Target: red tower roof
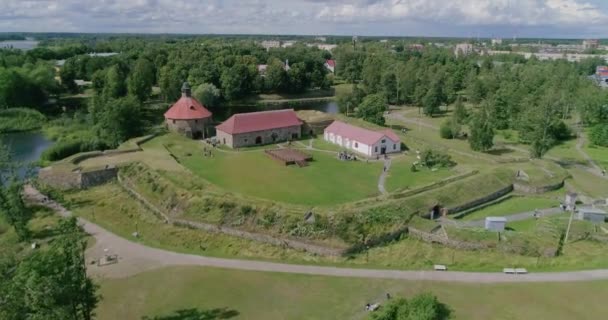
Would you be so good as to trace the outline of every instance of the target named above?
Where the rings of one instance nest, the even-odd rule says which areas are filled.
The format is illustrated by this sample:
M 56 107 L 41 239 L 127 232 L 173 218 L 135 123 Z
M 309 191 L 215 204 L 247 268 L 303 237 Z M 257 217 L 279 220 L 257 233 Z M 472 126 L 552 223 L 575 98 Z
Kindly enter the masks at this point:
M 180 120 L 202 119 L 211 117 L 212 113 L 208 110 L 199 102 L 194 98 L 186 95 L 182 95 L 182 96 L 164 115 L 165 119 Z
M 216 127 L 216 129 L 229 134 L 236 134 L 261 131 L 272 129 L 303 125 L 302 122 L 297 116 L 293 109 L 283 109 L 285 110 L 280 110 L 257 112 L 236 114 L 232 116 L 224 122 Z

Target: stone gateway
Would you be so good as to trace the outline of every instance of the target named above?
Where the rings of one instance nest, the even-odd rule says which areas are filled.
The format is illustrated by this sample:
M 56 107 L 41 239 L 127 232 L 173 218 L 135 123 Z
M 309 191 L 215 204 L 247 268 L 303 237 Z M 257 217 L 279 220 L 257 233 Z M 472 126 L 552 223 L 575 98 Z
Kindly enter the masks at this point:
M 232 148 L 236 148 L 276 143 L 280 142 L 300 139 L 302 134 L 302 126 L 303 122 L 299 119 L 293 109 L 280 110 L 246 113 L 236 114 L 221 124 L 216 127 L 217 137 L 218 142 Z

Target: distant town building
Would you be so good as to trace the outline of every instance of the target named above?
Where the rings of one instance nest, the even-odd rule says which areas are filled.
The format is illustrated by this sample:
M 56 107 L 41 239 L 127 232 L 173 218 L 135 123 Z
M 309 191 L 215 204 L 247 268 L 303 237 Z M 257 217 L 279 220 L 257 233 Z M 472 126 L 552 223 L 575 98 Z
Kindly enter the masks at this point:
M 329 70 L 330 72 L 335 73 L 335 70 L 336 64 L 335 60 L 329 59 L 330 60 L 326 60 L 325 65 L 324 63 L 325 68 Z
M 604 81 L 608 80 L 608 66 L 597 66 L 596 69 L 596 75 L 600 80 Z
M 326 44 L 318 43 L 315 43 L 311 44 L 307 44 L 308 47 L 315 47 L 320 49 L 321 50 L 331 51 L 337 47 L 337 45 L 335 44 Z
M 354 151 L 369 157 L 399 152 L 401 151 L 401 145 L 400 138 L 393 131 L 389 129 L 381 131 L 374 131 L 358 127 L 339 121 L 335 121 L 324 130 L 324 140 L 340 146 L 348 150 Z
M 268 66 L 267 64 L 258 64 L 257 67 L 258 72 L 261 76 L 265 76 Z M 289 65 L 289 61 L 287 59 L 283 65 L 285 71 L 289 71 L 291 69 Z
M 493 46 L 498 46 L 503 44 L 503 40 L 500 38 L 495 38 L 491 40 L 492 47 Z
M 504 217 L 486 217 L 485 220 L 485 229 L 489 231 L 500 232 L 504 231 L 506 226 L 507 219 Z
M 298 117 L 293 109 L 280 110 L 246 113 L 235 114 L 225 121 L 216 127 L 218 142 L 232 148 L 236 148 L 274 143 L 291 140 L 300 139 L 302 127 L 303 122 Z
M 412 44 L 408 46 L 409 49 L 413 51 L 417 51 L 420 52 L 424 50 L 425 48 L 425 46 L 421 44 Z
M 589 221 L 593 223 L 604 223 L 608 214 L 606 211 L 596 208 L 579 208 L 577 211 L 577 219 L 580 220 L 585 221 Z
M 599 40 L 595 39 L 586 39 L 588 40 L 584 40 L 582 45 L 584 50 L 598 49 L 599 45 Z
M 455 45 L 454 54 L 457 56 L 466 56 L 473 53 L 474 52 L 474 48 L 472 44 L 468 43 L 463 43 Z
M 171 131 L 179 133 L 191 138 L 196 139 L 204 138 L 208 136 L 207 130 L 212 118 L 212 113 L 204 107 L 201 103 L 191 96 L 191 89 L 188 83 L 186 81 L 182 87 L 182 96 L 164 115 L 167 128 Z
M 315 37 L 315 41 L 317 41 L 326 42 L 327 40 L 327 38 L 322 36 L 318 36 L 320 37 Z
M 281 46 L 281 42 L 276 40 L 265 40 L 260 43 L 262 47 L 268 50 L 272 48 L 280 48 Z
M 298 42 L 294 40 L 290 40 L 288 41 L 284 41 L 281 45 L 282 48 L 287 48 L 292 46 L 296 44 Z

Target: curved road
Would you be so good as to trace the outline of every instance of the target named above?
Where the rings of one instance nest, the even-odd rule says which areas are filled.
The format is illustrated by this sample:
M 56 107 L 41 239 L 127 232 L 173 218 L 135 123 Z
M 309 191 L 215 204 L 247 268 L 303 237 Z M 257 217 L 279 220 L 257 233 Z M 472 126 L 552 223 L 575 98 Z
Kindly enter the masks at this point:
M 507 275 L 500 273 L 455 272 L 413 271 L 345 268 L 289 264 L 247 260 L 215 258 L 174 252 L 145 246 L 120 237 L 85 219 L 79 219 L 85 231 L 93 236 L 97 243 L 87 250 L 87 259 L 91 261 L 107 254 L 116 254 L 120 258 L 118 263 L 101 267 L 93 264 L 89 265 L 89 272 L 93 275 L 104 277 L 127 277 L 145 271 L 167 266 L 202 266 L 253 271 L 274 272 L 346 277 L 377 278 L 411 280 L 421 280 L 482 283 L 521 282 L 561 282 L 603 280 L 608 278 L 608 270 L 599 270 L 547 273 L 536 273 L 524 275 Z M 26 186 L 24 193 L 29 200 L 50 208 L 60 215 L 67 218 L 72 213 L 56 202 L 48 200 L 37 190 L 30 186 Z

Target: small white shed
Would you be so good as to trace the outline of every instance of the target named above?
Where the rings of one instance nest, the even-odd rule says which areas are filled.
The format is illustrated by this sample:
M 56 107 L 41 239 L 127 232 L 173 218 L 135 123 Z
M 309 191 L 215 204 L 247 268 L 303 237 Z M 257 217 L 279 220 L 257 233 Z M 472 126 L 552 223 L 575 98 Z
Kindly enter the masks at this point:
M 489 231 L 500 232 L 504 231 L 505 229 L 506 224 L 507 220 L 505 217 L 486 217 L 485 220 L 485 229 Z

